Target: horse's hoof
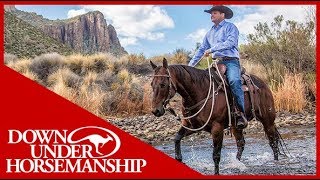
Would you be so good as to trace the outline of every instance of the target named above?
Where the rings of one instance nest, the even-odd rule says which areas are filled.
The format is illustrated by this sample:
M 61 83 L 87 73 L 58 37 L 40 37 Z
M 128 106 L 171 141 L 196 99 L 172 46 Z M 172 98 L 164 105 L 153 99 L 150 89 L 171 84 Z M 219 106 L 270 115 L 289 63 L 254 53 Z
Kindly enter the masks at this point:
M 236 158 L 240 161 L 241 160 L 241 156 L 239 155 L 237 155 Z
M 177 161 L 182 162 L 182 158 L 175 158 Z

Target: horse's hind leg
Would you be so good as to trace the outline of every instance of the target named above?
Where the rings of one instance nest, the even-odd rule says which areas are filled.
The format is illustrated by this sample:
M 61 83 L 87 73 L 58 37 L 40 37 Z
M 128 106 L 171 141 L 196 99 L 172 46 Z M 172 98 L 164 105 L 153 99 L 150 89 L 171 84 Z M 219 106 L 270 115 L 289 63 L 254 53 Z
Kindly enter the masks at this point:
M 182 126 L 176 134 L 175 139 L 174 137 L 175 151 L 175 159 L 181 162 L 182 161 L 181 146 L 181 141 L 183 137 L 190 135 L 194 133 L 194 131 L 191 131 L 184 128 Z
M 264 130 L 269 140 L 269 144 L 271 147 L 273 151 L 274 156 L 274 160 L 278 160 L 279 152 L 279 137 L 274 123 L 270 124 L 264 123 L 263 122 Z
M 214 123 L 211 131 L 213 140 L 213 147 L 214 145 L 213 154 L 213 159 L 215 166 L 215 174 L 219 174 L 219 166 L 221 155 L 221 151 L 223 139 L 223 125 L 218 123 Z
M 239 161 L 240 160 L 244 149 L 245 144 L 245 140 L 243 135 L 243 131 L 242 129 L 238 129 L 234 127 L 231 128 L 236 140 L 237 148 L 238 149 L 236 157 Z

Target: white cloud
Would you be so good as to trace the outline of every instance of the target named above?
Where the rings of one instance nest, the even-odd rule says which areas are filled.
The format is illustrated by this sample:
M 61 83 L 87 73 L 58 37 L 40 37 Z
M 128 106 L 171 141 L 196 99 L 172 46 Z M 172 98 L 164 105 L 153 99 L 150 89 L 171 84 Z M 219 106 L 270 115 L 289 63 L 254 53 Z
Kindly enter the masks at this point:
M 129 46 L 130 45 L 136 45 L 138 40 L 137 38 L 133 37 L 120 37 L 119 40 L 122 46 L 125 47 Z
M 98 10 L 104 14 L 107 23 L 112 24 L 115 28 L 119 36 L 123 37 L 121 43 L 129 43 L 125 45 L 136 44 L 139 39 L 154 40 L 159 40 L 164 39 L 165 35 L 161 30 L 170 28 L 174 28 L 174 22 L 172 18 L 168 15 L 166 11 L 158 6 L 152 5 L 84 5 L 86 6 L 81 6 L 82 8 L 80 12 L 86 12 Z M 73 9 L 73 14 L 75 11 Z
M 298 22 L 305 22 L 305 18 L 307 5 L 262 5 L 258 6 L 253 6 L 257 8 L 253 13 L 245 14 L 241 20 L 236 22 L 235 23 L 235 24 L 238 28 L 241 34 L 243 34 L 247 35 L 250 33 L 254 33 L 254 27 L 260 22 L 266 22 L 269 24 L 273 21 L 274 17 L 278 15 L 283 15 L 285 21 L 288 20 L 294 20 Z M 246 5 L 245 8 L 248 8 L 248 5 Z M 236 7 L 240 8 L 240 5 Z
M 67 16 L 69 18 L 75 17 L 76 16 L 81 15 L 86 13 L 85 9 L 81 9 L 79 10 L 69 10 Z
M 151 40 L 160 40 L 164 38 L 165 37 L 164 33 L 152 33 L 148 32 L 146 36 L 146 39 Z
M 202 43 L 203 39 L 208 31 L 209 30 L 207 30 L 203 28 L 199 29 L 195 30 L 197 31 L 191 33 L 187 35 L 186 39 L 190 39 L 195 42 L 199 42 Z

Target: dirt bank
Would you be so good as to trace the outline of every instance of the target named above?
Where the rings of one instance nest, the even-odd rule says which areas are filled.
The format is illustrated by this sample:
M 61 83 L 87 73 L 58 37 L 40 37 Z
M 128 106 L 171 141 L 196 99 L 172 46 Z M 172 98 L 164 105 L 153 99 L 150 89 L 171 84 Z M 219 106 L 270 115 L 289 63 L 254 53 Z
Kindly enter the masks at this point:
M 168 113 L 161 117 L 156 117 L 153 115 L 146 115 L 128 118 L 113 119 L 107 120 L 118 127 L 143 141 L 153 145 L 166 144 L 164 143 L 172 142 L 176 133 L 180 127 L 180 122 L 176 120 L 173 116 Z M 310 112 L 297 113 L 281 112 L 277 113 L 276 125 L 280 130 L 282 127 L 299 126 L 315 126 L 316 117 L 315 112 L 310 111 Z M 263 132 L 263 127 L 261 123 L 255 120 L 250 121 L 248 126 L 243 133 L 252 134 L 260 132 Z M 186 138 L 199 138 L 203 139 L 206 138 L 210 138 L 210 134 L 205 132 L 199 132 Z

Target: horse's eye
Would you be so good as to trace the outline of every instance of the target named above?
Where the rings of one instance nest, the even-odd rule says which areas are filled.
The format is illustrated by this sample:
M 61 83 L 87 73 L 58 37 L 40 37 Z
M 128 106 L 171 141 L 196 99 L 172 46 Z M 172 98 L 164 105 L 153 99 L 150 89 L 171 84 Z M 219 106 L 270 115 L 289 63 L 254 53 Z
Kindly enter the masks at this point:
M 163 88 L 165 87 L 165 84 L 160 84 L 160 87 Z

